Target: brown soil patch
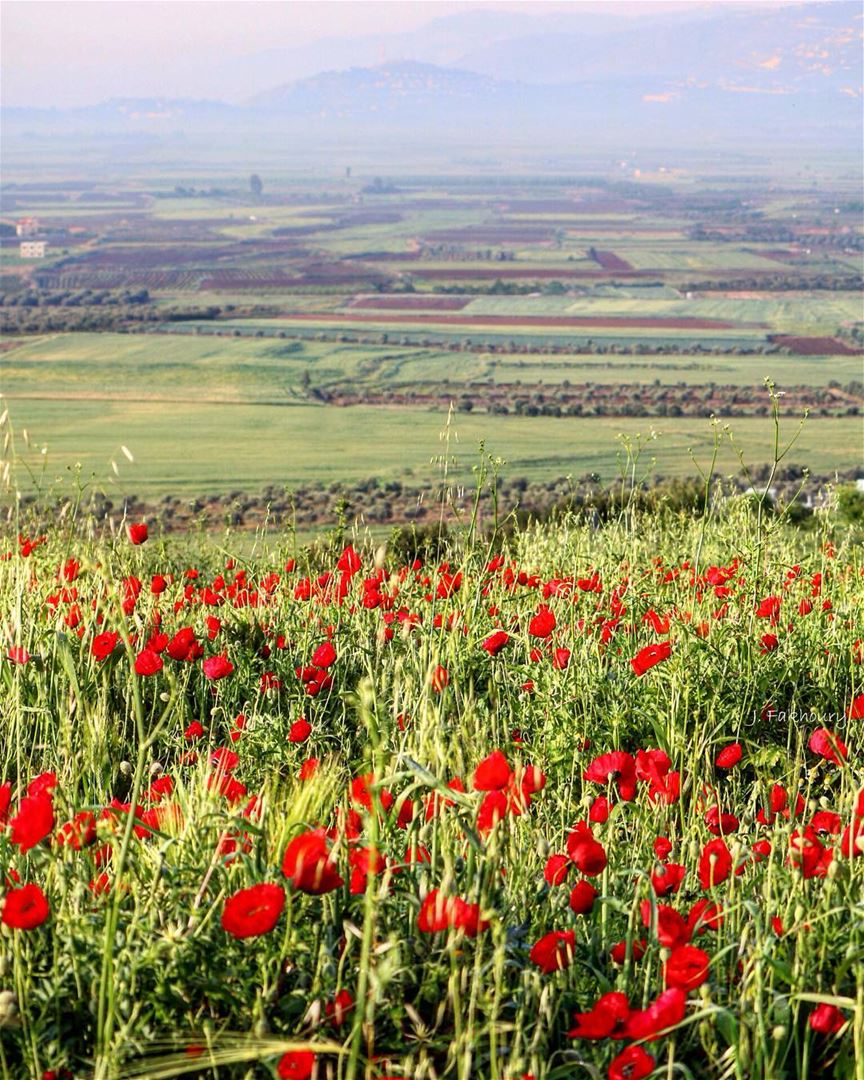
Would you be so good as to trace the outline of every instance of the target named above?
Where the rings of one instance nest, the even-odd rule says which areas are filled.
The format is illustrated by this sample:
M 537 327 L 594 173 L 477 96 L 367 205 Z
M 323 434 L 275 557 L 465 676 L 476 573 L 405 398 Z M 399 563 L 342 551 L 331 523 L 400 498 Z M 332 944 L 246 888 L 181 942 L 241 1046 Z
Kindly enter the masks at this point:
M 770 340 L 775 344 L 787 347 L 792 351 L 801 355 L 864 355 L 864 349 L 856 348 L 838 339 L 830 337 L 800 337 L 781 335 L 775 335 Z

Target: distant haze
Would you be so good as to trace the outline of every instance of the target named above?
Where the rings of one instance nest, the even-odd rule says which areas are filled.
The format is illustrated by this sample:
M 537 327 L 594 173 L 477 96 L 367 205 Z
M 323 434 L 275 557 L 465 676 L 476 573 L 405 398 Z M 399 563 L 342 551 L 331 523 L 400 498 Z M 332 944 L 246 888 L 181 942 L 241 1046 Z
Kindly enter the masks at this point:
M 781 2 L 757 4 L 725 0 L 721 3 L 590 2 L 414 2 L 214 2 L 70 2 L 66 0 L 6 0 L 2 5 L 2 94 L 4 106 L 77 107 L 116 98 L 165 98 L 210 99 L 238 103 L 275 86 L 325 71 L 411 60 L 466 67 L 462 61 L 496 42 L 560 27 L 570 32 L 582 23 L 589 34 L 596 19 L 607 27 L 617 20 L 622 29 L 642 21 L 672 21 L 731 9 L 758 11 L 786 6 Z M 578 65 L 574 64 L 572 80 L 578 80 Z

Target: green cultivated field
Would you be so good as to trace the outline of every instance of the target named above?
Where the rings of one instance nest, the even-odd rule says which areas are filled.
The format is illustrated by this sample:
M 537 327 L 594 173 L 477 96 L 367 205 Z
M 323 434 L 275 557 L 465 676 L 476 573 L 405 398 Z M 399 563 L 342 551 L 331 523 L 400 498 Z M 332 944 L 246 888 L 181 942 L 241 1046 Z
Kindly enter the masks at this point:
M 22 453 L 24 428 L 36 446 L 48 445 L 47 455 L 25 451 L 24 458 L 50 485 L 80 462 L 83 477 L 114 483 L 111 460 L 121 462 L 123 488 L 154 499 L 168 492 L 192 496 L 242 489 L 253 493 L 270 484 L 300 485 L 385 477 L 431 477 L 446 414 L 440 410 L 362 406 L 335 408 L 310 403 L 303 377 L 315 388 L 348 383 L 371 389 L 438 387 L 442 381 L 488 380 L 529 383 L 661 381 L 700 384 L 711 381 L 753 385 L 765 374 L 777 378 L 778 386 L 855 380 L 860 374 L 859 358 L 731 357 L 518 357 L 265 339 L 154 335 L 74 334 L 41 339 L 15 349 L 3 358 L 3 390 Z M 547 478 L 596 471 L 609 480 L 616 474 L 617 434 L 663 433 L 650 449 L 662 474 L 692 473 L 691 446 L 701 461 L 707 458 L 711 427 L 705 418 L 565 418 L 459 415 L 454 422 L 464 479 L 469 477 L 479 441 L 508 461 L 508 475 Z M 792 459 L 820 472 L 854 466 L 859 459 L 860 418 L 810 418 Z M 763 462 L 770 457 L 770 425 L 762 418 L 735 418 L 730 424 L 749 462 Z M 134 467 L 122 460 L 120 446 L 129 446 L 136 459 Z M 18 484 L 33 485 L 24 468 L 18 467 Z M 721 467 L 731 472 L 736 459 L 727 451 Z
M 333 408 L 318 406 L 40 400 L 11 398 L 8 403 L 19 438 L 24 427 L 35 444 L 49 447 L 44 457 L 35 448 L 25 454 L 31 469 L 44 469 L 44 484 L 68 483 L 70 472 L 80 462 L 83 478 L 114 485 L 111 460 L 121 463 L 122 490 L 153 499 L 169 492 L 188 496 L 242 490 L 253 493 L 268 485 L 326 484 L 370 478 L 431 478 L 438 473 L 429 463 L 443 448 L 439 437 L 447 421 L 444 412 L 406 408 L 390 411 L 372 407 Z M 547 479 L 596 471 L 607 481 L 617 475 L 618 434 L 662 433 L 647 453 L 657 458 L 657 471 L 665 475 L 685 475 L 695 471 L 688 452 L 691 447 L 703 465 L 710 456 L 711 429 L 707 419 L 562 418 L 460 415 L 452 423 L 459 440 L 450 444 L 463 466 L 455 475 L 469 483 L 481 438 L 490 451 L 507 459 L 507 475 Z M 810 419 L 790 460 L 807 463 L 813 471 L 824 472 L 857 465 L 861 419 Z M 729 423 L 749 463 L 769 461 L 771 451 L 771 424 L 763 418 L 737 418 Z M 733 453 L 726 451 L 720 464 L 723 471 L 737 471 Z M 126 445 L 136 457 L 134 466 L 122 459 L 120 445 Z M 27 473 L 19 467 L 18 484 L 29 487 Z
M 720 297 L 685 299 L 654 298 L 646 288 L 647 296 L 640 296 L 635 288 L 629 297 L 591 296 L 575 300 L 565 297 L 483 297 L 472 301 L 460 313 L 474 316 L 491 315 L 558 316 L 634 318 L 687 318 L 758 324 L 780 331 L 805 335 L 833 334 L 841 324 L 855 321 L 861 314 L 861 298 L 856 294 L 833 294 L 825 297 L 746 299 Z
M 444 352 L 433 349 L 229 337 L 177 335 L 80 334 L 48 336 L 19 346 L 0 360 L 3 393 L 10 398 L 86 398 L 286 403 L 300 395 L 304 372 L 308 372 L 313 386 L 328 386 L 338 381 L 370 387 L 382 387 L 490 380 L 498 382 L 649 382 L 703 384 L 710 382 L 751 386 L 768 376 L 780 387 L 798 385 L 823 386 L 832 380 L 844 383 L 861 377 L 861 361 L 858 357 L 750 356 L 703 356 L 692 354 L 642 357 L 581 355 L 527 356 Z

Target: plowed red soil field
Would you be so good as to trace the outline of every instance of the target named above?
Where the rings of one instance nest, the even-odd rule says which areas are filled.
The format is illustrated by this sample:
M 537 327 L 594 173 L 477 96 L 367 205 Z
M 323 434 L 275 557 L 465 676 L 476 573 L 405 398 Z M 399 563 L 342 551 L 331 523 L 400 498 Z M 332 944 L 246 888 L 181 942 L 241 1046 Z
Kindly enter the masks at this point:
M 774 344 L 787 347 L 794 352 L 803 355 L 864 355 L 864 350 L 856 348 L 835 338 L 827 337 L 801 337 L 778 335 L 771 338 Z

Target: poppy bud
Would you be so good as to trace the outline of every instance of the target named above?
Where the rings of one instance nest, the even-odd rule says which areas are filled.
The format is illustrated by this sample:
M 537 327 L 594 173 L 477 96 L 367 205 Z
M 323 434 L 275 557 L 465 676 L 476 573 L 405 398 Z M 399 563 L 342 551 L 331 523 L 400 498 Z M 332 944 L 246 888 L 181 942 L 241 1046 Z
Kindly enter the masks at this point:
M 10 990 L 0 991 L 0 1026 L 4 1026 L 10 1023 L 18 1012 L 16 995 Z

